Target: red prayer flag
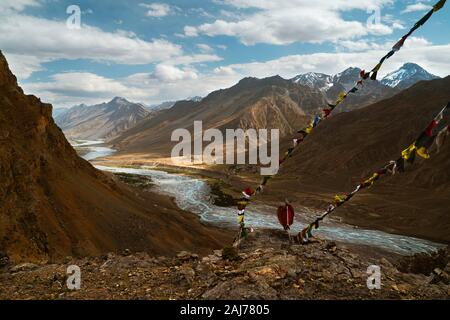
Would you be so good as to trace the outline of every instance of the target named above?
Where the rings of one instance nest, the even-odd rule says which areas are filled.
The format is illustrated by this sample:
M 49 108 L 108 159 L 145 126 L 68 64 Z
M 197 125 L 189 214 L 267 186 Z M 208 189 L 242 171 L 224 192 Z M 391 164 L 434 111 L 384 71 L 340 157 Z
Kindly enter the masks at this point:
M 285 230 L 289 230 L 289 227 L 293 224 L 294 220 L 294 208 L 290 205 L 286 205 L 284 206 L 280 206 L 277 211 L 278 220 Z

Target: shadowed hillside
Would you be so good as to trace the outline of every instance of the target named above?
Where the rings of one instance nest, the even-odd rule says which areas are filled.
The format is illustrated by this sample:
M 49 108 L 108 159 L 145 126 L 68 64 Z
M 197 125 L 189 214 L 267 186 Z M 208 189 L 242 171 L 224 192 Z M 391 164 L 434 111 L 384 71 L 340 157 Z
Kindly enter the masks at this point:
M 222 130 L 240 128 L 245 129 L 252 128 L 256 129 L 275 128 L 279 129 L 282 137 L 292 135 L 297 129 L 299 124 L 305 124 L 309 118 L 307 115 L 318 112 L 326 102 L 320 91 L 296 84 L 277 76 L 265 79 L 245 78 L 233 87 L 223 90 L 215 91 L 199 102 L 187 101 L 178 102 L 174 107 L 160 115 L 142 122 L 135 127 L 127 131 L 113 141 L 122 153 L 158 153 L 162 155 L 170 155 L 171 148 L 175 143 L 170 142 L 172 133 L 175 129 L 184 128 L 192 131 L 194 121 L 203 121 L 203 129 L 216 128 Z
M 34 96 L 25 95 L 10 70 L 4 57 L 0 54 L 0 255 L 9 257 L 10 261 L 39 261 L 70 256 L 98 255 L 107 252 L 127 249 L 145 251 L 156 254 L 169 254 L 184 249 L 204 249 L 214 247 L 224 240 L 223 233 L 203 227 L 195 216 L 179 211 L 169 198 L 132 190 L 93 168 L 89 163 L 79 158 L 52 119 L 52 106 L 44 103 Z
M 272 184 L 271 190 L 277 189 L 283 193 L 304 194 L 298 198 L 299 202 L 312 201 L 313 196 L 305 194 L 311 192 L 331 201 L 335 193 L 344 194 L 350 191 L 366 177 L 390 160 L 396 160 L 402 151 L 411 144 L 425 128 L 431 120 L 450 100 L 450 76 L 443 79 L 421 82 L 393 97 L 360 110 L 338 114 L 323 122 L 306 140 L 298 152 L 287 162 L 280 175 Z M 446 143 L 438 154 L 433 154 L 430 160 L 417 159 L 416 163 L 403 174 L 385 178 L 369 190 L 359 194 L 348 204 L 338 210 L 338 214 L 348 222 L 361 226 L 379 228 L 387 231 L 400 233 L 442 241 L 450 241 L 450 223 L 448 219 L 450 203 L 450 144 Z M 448 117 L 441 125 L 448 124 Z

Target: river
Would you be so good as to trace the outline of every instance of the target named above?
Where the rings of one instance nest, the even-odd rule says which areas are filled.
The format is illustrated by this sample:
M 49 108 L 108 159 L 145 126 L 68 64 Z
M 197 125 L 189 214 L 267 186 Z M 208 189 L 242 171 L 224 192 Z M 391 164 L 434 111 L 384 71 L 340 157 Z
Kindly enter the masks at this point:
M 116 151 L 108 147 L 102 146 L 104 144 L 104 140 L 78 140 L 74 141 L 71 141 L 71 145 L 76 149 L 80 151 L 81 150 L 87 152 L 81 157 L 86 160 L 91 161 L 98 158 L 106 157 L 113 154 Z
M 150 177 L 158 193 L 174 197 L 177 204 L 181 209 L 198 214 L 203 222 L 214 225 L 237 227 L 237 218 L 235 208 L 226 208 L 213 205 L 209 184 L 200 178 L 177 174 L 168 173 L 160 170 L 155 170 L 148 167 L 143 167 L 138 169 L 101 166 L 95 166 L 100 170 L 116 173 L 125 173 Z M 329 219 L 324 221 L 317 232 L 321 237 L 332 240 L 378 247 L 399 254 L 408 255 L 420 252 L 432 252 L 444 246 L 430 241 L 405 236 L 386 233 L 381 231 L 361 229 Z M 246 215 L 247 225 L 256 228 L 267 228 L 280 229 L 276 214 L 276 208 L 260 204 L 251 204 L 248 208 Z M 291 232 L 298 232 L 310 221 L 320 213 L 316 210 L 304 207 L 296 208 L 296 220 Z M 89 148 L 89 152 L 83 156 L 86 160 L 90 160 L 114 153 L 113 149 L 90 142 L 78 142 L 78 146 L 84 143 L 84 147 Z

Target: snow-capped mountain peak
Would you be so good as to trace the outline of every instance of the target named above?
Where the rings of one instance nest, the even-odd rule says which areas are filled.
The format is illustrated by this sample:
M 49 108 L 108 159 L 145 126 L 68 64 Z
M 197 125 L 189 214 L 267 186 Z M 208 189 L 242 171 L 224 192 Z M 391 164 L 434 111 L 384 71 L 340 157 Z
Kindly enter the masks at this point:
M 130 104 L 130 103 L 127 99 L 120 97 L 115 97 L 110 103 L 118 104 L 121 105 L 126 104 Z
M 392 87 L 398 88 L 403 90 L 411 86 L 420 81 L 437 79 L 440 78 L 428 72 L 418 65 L 413 63 L 406 63 L 399 69 L 390 73 L 383 78 L 381 82 L 386 85 Z
M 310 72 L 303 74 L 299 75 L 292 79 L 293 82 L 299 84 L 324 91 L 328 90 L 333 84 L 332 81 L 331 76 L 325 74 L 312 72 Z

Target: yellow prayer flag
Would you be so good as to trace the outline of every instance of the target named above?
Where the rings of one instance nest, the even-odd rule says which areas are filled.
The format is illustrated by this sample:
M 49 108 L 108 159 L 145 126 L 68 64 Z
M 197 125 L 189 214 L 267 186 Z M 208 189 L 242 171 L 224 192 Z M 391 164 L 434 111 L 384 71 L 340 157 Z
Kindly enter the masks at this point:
M 339 95 L 338 99 L 337 99 L 335 104 L 336 106 L 340 104 L 342 102 L 343 102 L 346 97 L 346 93 L 345 92 L 341 92 Z
M 370 184 L 372 185 L 374 181 L 378 178 L 379 174 L 378 173 L 374 173 L 370 178 L 365 181 L 364 180 L 364 184 Z
M 313 131 L 314 127 L 313 129 L 313 125 L 309 125 L 305 130 L 306 133 L 309 134 Z
M 439 11 L 445 4 L 446 0 L 440 0 L 435 6 L 434 4 L 433 11 L 435 12 Z
M 403 151 L 402 152 L 402 158 L 407 161 L 411 156 L 412 154 L 416 149 L 415 143 L 413 144 L 409 147 Z
M 382 65 L 381 61 L 380 63 L 376 65 L 372 71 L 373 72 L 378 72 Z
M 422 147 L 417 150 L 417 154 L 421 157 L 425 159 L 429 159 L 430 157 L 429 153 L 428 152 L 427 148 L 423 147 Z
M 335 199 L 335 203 L 338 204 L 340 204 L 345 202 L 346 198 L 347 197 L 343 196 L 336 195 L 334 201 Z

